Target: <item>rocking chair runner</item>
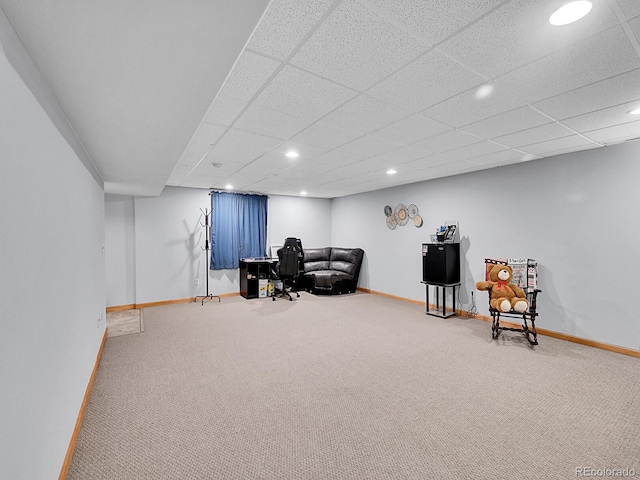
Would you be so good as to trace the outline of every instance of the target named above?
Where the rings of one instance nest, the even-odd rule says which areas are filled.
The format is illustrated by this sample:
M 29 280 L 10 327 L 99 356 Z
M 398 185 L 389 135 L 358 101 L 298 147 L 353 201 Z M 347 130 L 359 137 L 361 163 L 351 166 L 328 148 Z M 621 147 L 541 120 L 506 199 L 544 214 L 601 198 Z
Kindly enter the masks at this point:
M 525 290 L 529 306 L 528 310 L 522 313 L 513 311 L 507 312 L 502 312 L 494 308 L 489 303 L 489 311 L 492 317 L 492 339 L 497 339 L 502 331 L 513 331 L 523 333 L 527 340 L 532 345 L 538 345 L 537 337 L 537 333 L 535 325 L 535 320 L 538 315 L 536 310 L 537 306 L 537 294 L 542 291 L 539 289 Z M 512 318 L 521 318 L 523 322 L 521 328 L 504 327 L 500 325 L 500 321 L 501 317 Z M 491 292 L 488 290 L 490 302 Z M 528 322 L 530 320 L 530 326 Z

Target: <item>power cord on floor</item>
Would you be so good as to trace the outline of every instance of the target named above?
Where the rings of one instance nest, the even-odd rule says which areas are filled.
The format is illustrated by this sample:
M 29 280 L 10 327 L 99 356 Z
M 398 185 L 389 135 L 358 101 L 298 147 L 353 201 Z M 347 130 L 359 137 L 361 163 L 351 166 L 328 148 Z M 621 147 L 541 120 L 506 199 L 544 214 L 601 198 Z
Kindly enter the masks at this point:
M 461 312 L 468 317 L 473 318 L 476 316 L 477 312 L 477 308 L 476 308 L 474 292 L 475 291 L 471 290 L 471 307 L 467 310 L 463 309 L 464 305 L 460 302 L 460 297 L 458 300 L 459 311 Z

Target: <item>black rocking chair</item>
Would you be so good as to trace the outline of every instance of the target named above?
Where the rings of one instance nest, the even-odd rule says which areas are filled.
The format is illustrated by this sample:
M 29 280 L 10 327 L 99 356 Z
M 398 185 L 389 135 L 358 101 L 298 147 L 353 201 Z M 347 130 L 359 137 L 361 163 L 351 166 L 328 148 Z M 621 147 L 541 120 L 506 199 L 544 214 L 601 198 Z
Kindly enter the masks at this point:
M 530 345 L 538 345 L 537 337 L 537 333 L 535 325 L 535 320 L 538 315 L 536 310 L 537 306 L 537 294 L 542 291 L 539 289 L 525 290 L 528 302 L 528 310 L 522 313 L 514 311 L 506 312 L 502 312 L 494 308 L 489 305 L 489 309 L 492 319 L 492 339 L 497 339 L 502 331 L 511 331 L 523 333 Z M 522 320 L 521 328 L 504 327 L 500 325 L 500 321 L 501 317 L 512 318 L 518 318 Z M 491 292 L 488 291 L 490 300 Z

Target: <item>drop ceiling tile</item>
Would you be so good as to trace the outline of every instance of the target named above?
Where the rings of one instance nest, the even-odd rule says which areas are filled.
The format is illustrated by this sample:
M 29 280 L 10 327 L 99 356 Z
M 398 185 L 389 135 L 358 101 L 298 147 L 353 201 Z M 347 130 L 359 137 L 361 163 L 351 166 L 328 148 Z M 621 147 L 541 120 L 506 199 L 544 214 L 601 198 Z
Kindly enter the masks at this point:
M 407 172 L 408 171 L 413 172 L 436 166 L 443 165 L 459 161 L 460 160 L 455 159 L 442 155 L 437 154 L 435 155 L 427 156 L 404 163 L 399 166 L 399 170 L 403 172 Z
M 576 133 L 559 123 L 553 122 L 547 124 L 506 135 L 494 138 L 495 142 L 514 148 L 564 137 L 567 137 Z
M 298 114 L 303 113 L 305 117 L 318 119 L 336 108 L 355 96 L 357 92 L 320 77 L 291 66 L 286 66 L 273 78 L 269 84 L 254 101 L 259 105 L 286 113 Z
M 438 178 L 446 176 L 455 175 L 484 169 L 483 165 L 476 164 L 463 160 L 455 161 L 445 164 L 438 165 L 428 168 L 426 173 L 432 178 Z
M 369 94 L 393 104 L 404 105 L 413 109 L 414 113 L 427 108 L 460 92 L 482 83 L 484 79 L 474 72 L 437 51 L 432 50 L 375 86 L 368 91 Z
M 636 17 L 634 16 L 640 15 L 640 3 L 636 0 L 616 0 L 622 11 L 627 18 Z
M 527 159 L 531 159 L 531 157 L 540 158 L 542 157 L 532 156 L 531 154 L 527 154 L 517 150 L 510 149 L 476 157 L 471 160 L 472 162 L 488 166 L 494 166 L 511 164 L 515 161 L 521 161 Z
M 291 114 L 286 114 L 254 103 L 250 105 L 234 123 L 234 128 L 257 133 L 278 138 L 287 139 L 304 129 L 308 122 L 307 119 Z
M 311 125 L 290 140 L 300 143 L 318 146 L 331 149 L 349 142 L 361 136 L 361 134 L 329 125 L 320 121 Z
M 640 101 L 640 68 L 591 84 L 545 100 L 535 103 L 534 107 L 557 119 L 563 119 L 587 113 L 636 100 Z
M 315 185 L 327 182 L 325 181 L 322 175 L 335 167 L 330 167 L 312 160 L 304 162 L 301 162 L 285 170 L 279 172 L 278 175 L 283 177 L 300 180 L 302 179 L 306 180 L 308 185 Z
M 534 155 L 545 156 L 557 155 L 574 151 L 598 147 L 599 145 L 579 135 L 573 135 L 565 137 L 547 141 L 521 147 L 518 149 Z
M 285 170 L 295 166 L 303 162 L 307 156 L 311 158 L 317 156 L 326 150 L 316 147 L 306 146 L 304 152 L 300 145 L 294 148 L 301 153 L 301 157 L 295 158 L 289 158 L 285 156 L 287 149 L 276 148 L 268 152 L 251 162 L 246 168 L 255 173 L 269 174 L 273 173 L 277 174 Z
M 270 150 L 282 143 L 282 139 L 261 135 L 232 128 L 227 131 L 207 156 L 207 161 L 221 163 L 223 166 L 228 163 L 243 165 L 251 161 L 261 154 L 266 150 Z
M 223 95 L 218 95 L 211 107 L 205 116 L 204 121 L 226 126 L 231 126 L 237 117 L 246 107 L 248 103 L 244 101 Z
M 294 65 L 360 91 L 364 90 L 379 81 L 418 56 L 428 48 L 427 44 L 382 17 L 356 0 L 344 0 L 331 14 L 298 51 L 289 62 Z
M 638 102 L 633 102 L 581 115 L 563 120 L 564 124 L 580 132 L 591 131 L 612 126 L 633 122 L 637 120 L 637 116 L 631 115 L 628 112 L 637 106 Z
M 622 28 L 618 26 L 596 35 L 500 77 L 500 82 L 506 85 L 512 95 L 521 97 L 525 103 L 534 103 L 573 90 L 640 67 L 640 59 L 625 34 Z
M 494 78 L 543 57 L 616 24 L 617 19 L 606 2 L 595 2 L 591 13 L 581 21 L 560 29 L 549 24 L 548 18 L 560 4 L 556 2 L 523 0 L 513 0 L 503 5 L 439 46 L 442 51 L 488 78 Z
M 416 143 L 411 146 L 423 152 L 424 156 L 444 152 L 476 143 L 481 142 L 480 138 L 459 130 L 452 130 Z
M 349 143 L 342 145 L 339 149 L 343 151 L 359 155 L 370 156 L 378 155 L 400 147 L 400 145 L 370 136 L 363 136 Z
M 272 190 L 289 184 L 292 180 L 288 178 L 279 177 L 278 175 L 271 175 L 266 177 L 259 181 L 254 183 L 247 186 L 251 191 L 255 191 L 273 193 Z
M 269 155 L 276 155 L 287 159 L 286 153 L 293 151 L 297 152 L 299 156 L 294 159 L 295 161 L 301 162 L 313 159 L 327 152 L 328 149 L 312 145 L 295 142 L 292 139 L 279 145 L 269 152 Z
M 247 48 L 283 60 L 291 54 L 300 42 L 327 13 L 336 0 L 315 0 L 311 2 L 295 0 L 272 0 L 262 20 L 257 27 L 249 41 Z
M 239 58 L 224 84 L 220 93 L 223 95 L 245 101 L 250 101 L 281 64 L 280 62 L 249 51 L 245 50 Z
M 322 119 L 323 123 L 354 132 L 365 134 L 371 133 L 412 114 L 412 109 L 402 106 L 396 105 L 368 95 L 363 94 L 352 99 Z
M 507 88 L 498 81 L 494 81 L 484 85 L 493 85 L 493 93 L 487 97 L 480 99 L 476 96 L 477 89 L 475 88 L 463 92 L 420 112 L 420 114 L 443 123 L 457 128 L 513 110 L 526 104 L 517 95 L 507 92 Z
M 448 126 L 420 115 L 412 115 L 371 133 L 371 136 L 379 138 L 400 144 L 410 144 L 442 133 L 452 129 Z
M 462 130 L 482 138 L 488 139 L 542 125 L 551 121 L 549 118 L 541 114 L 528 106 L 525 106 L 464 126 Z
M 345 151 L 337 150 L 332 150 L 316 157 L 311 161 L 330 167 L 335 168 L 357 162 L 363 159 L 363 155 L 349 153 Z
M 615 126 L 595 130 L 583 133 L 585 136 L 599 143 L 607 144 L 617 143 L 628 140 L 640 138 L 640 120 Z
M 369 4 L 373 5 L 381 11 L 385 11 L 406 28 L 433 44 L 439 42 L 487 12 L 505 0 L 480 0 L 465 2 L 453 2 L 449 0 L 433 0 L 427 2 L 423 0 L 404 0 L 400 1 L 378 0 L 368 0 Z
M 261 181 L 264 177 L 264 175 L 254 173 L 245 169 L 225 176 L 218 176 L 216 184 L 217 187 L 223 187 L 228 184 L 232 184 L 235 190 L 242 190 L 255 183 Z
M 464 159 L 470 159 L 487 154 L 495 153 L 507 149 L 507 147 L 488 141 L 482 141 L 482 142 L 447 151 L 446 154 L 451 157 L 463 160 Z
M 226 130 L 226 127 L 205 122 L 203 122 L 195 133 L 189 144 L 183 154 L 178 164 L 195 166 L 212 148 L 215 143 L 220 139 Z
M 402 146 L 402 147 L 383 153 L 374 157 L 377 161 L 386 163 L 390 166 L 395 165 L 419 158 L 426 156 L 423 151 L 412 146 Z
M 636 40 L 640 39 L 640 17 L 638 17 L 628 22 L 635 36 Z

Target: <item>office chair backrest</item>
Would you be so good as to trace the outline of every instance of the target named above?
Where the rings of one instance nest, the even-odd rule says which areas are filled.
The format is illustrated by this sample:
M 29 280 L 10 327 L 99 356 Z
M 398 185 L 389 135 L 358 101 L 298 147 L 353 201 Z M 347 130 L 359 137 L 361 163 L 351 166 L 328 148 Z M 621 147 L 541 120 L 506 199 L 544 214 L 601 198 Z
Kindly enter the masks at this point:
M 299 272 L 298 251 L 298 247 L 286 246 L 278 250 L 279 264 L 279 277 L 293 277 L 297 276 Z

